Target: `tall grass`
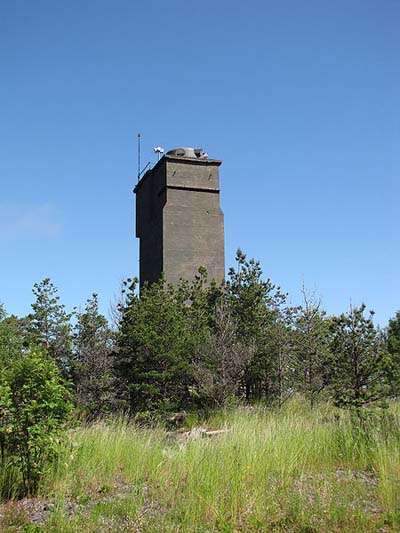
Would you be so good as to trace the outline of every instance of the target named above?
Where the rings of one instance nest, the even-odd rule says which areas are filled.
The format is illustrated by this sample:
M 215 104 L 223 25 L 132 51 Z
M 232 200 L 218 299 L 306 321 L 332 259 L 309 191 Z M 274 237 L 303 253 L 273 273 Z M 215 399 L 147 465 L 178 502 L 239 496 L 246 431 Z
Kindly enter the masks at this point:
M 396 531 L 400 526 L 400 439 L 398 429 L 399 405 L 392 405 L 390 424 L 375 421 L 366 428 L 357 427 L 348 414 L 323 405 L 312 412 L 299 402 L 293 402 L 282 410 L 271 412 L 261 408 L 241 408 L 224 413 L 217 413 L 208 420 L 207 427 L 226 429 L 220 436 L 184 441 L 171 439 L 162 428 L 141 429 L 121 419 L 81 428 L 69 433 L 69 442 L 52 473 L 43 480 L 40 494 L 44 498 L 54 498 L 54 511 L 41 531 L 231 531 L 375 531 L 382 526 L 387 531 Z M 71 518 L 71 501 L 75 507 Z

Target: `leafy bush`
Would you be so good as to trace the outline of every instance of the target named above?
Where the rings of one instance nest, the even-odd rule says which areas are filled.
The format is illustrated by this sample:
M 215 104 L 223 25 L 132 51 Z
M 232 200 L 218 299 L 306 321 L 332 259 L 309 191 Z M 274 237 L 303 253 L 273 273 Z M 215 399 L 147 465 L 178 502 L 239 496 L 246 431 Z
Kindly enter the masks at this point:
M 2 445 L 2 462 L 10 461 L 20 469 L 22 476 L 24 492 L 29 495 L 37 492 L 40 479 L 45 469 L 45 465 L 49 464 L 57 455 L 62 430 L 72 406 L 69 390 L 63 381 L 55 362 L 38 350 L 31 350 L 6 371 L 0 385 L 0 419 L 2 428 L 0 434 Z

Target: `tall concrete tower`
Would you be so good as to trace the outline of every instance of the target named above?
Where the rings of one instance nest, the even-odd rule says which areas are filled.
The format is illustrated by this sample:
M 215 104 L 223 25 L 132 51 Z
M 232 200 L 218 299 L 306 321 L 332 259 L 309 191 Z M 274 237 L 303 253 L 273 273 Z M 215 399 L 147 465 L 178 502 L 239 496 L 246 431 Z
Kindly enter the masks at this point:
M 179 148 L 170 151 L 160 159 L 154 167 L 146 172 L 135 187 L 136 199 L 136 235 L 140 240 L 140 283 L 157 281 L 164 271 L 167 282 L 176 283 L 182 278 L 190 280 L 194 278 L 200 266 L 205 266 L 210 280 L 222 281 L 224 277 L 224 228 L 223 215 L 220 204 L 219 167 L 222 161 L 211 159 L 201 149 Z

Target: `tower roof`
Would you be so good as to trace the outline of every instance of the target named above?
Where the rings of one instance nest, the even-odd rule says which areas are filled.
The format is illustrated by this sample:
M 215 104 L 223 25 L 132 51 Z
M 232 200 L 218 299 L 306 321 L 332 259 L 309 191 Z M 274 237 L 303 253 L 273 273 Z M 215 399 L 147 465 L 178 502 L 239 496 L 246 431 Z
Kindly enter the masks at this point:
M 177 148 L 167 152 L 154 166 L 145 172 L 136 185 L 133 190 L 135 194 L 145 181 L 163 165 L 170 161 L 181 161 L 188 164 L 199 165 L 221 166 L 223 160 L 209 159 L 207 154 L 200 148 Z M 207 157 L 193 156 L 188 154 L 196 153 L 193 151 L 199 151 Z M 184 155 L 182 151 L 186 151 Z

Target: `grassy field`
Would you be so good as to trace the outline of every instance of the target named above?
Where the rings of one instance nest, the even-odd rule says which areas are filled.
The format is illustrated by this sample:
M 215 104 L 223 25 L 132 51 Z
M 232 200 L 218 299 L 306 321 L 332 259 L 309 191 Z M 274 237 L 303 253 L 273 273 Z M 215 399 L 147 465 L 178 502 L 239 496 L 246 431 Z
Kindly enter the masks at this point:
M 240 408 L 224 413 L 215 413 L 202 427 L 227 430 L 216 436 L 191 438 L 168 433 L 162 429 L 141 429 L 123 420 L 99 423 L 70 432 L 67 446 L 58 463 L 44 478 L 38 499 L 3 504 L 0 514 L 0 531 L 81 532 L 122 531 L 153 532 L 215 532 L 278 531 L 309 532 L 400 531 L 400 405 L 393 404 L 384 420 L 368 422 L 364 428 L 353 422 L 348 414 L 324 405 L 312 411 L 300 402 L 293 402 L 282 410 L 272 412 L 259 408 Z

